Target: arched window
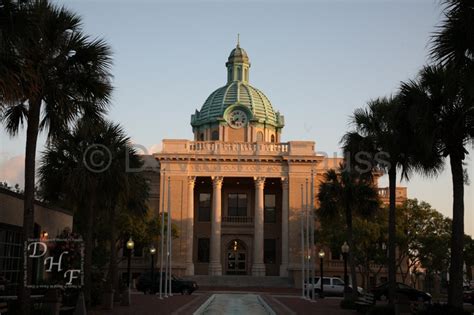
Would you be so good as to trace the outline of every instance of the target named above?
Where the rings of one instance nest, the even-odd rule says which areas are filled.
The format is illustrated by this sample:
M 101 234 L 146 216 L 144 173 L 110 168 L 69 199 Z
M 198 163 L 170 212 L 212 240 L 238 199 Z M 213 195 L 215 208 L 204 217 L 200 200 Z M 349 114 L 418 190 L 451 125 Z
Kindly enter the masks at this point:
M 204 137 L 205 137 L 203 132 L 202 134 L 201 132 L 200 136 L 199 141 L 204 141 Z
M 212 140 L 214 141 L 219 140 L 219 131 L 215 130 L 212 132 L 211 139 Z
M 242 72 L 240 67 L 237 67 L 237 72 L 238 80 L 241 81 L 242 79 Z
M 262 142 L 263 140 L 263 132 L 259 131 L 257 133 L 257 142 Z
M 272 133 L 271 138 L 271 142 L 274 143 L 275 143 L 275 137 Z

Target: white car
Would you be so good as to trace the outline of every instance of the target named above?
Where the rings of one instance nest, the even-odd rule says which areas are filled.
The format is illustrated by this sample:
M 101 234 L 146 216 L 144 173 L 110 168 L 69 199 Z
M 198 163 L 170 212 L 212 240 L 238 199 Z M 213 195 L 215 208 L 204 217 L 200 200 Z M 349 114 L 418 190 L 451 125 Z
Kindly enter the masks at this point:
M 323 277 L 323 292 L 324 296 L 344 296 L 344 281 L 337 277 Z M 321 296 L 321 284 L 320 277 L 314 277 L 315 289 L 315 293 Z M 313 286 L 311 282 L 304 285 L 305 289 L 306 290 L 310 291 L 310 295 L 312 294 L 312 290 Z M 364 291 L 363 288 L 358 287 L 358 293 L 363 295 Z M 352 291 L 352 287 L 353 286 L 349 285 L 350 290 Z

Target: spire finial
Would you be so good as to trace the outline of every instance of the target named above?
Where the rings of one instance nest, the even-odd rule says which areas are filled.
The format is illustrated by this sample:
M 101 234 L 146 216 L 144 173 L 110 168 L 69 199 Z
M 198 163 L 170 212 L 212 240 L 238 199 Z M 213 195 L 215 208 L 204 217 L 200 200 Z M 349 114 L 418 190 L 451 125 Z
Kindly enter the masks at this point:
M 240 47 L 240 35 L 238 32 L 237 37 L 237 47 Z

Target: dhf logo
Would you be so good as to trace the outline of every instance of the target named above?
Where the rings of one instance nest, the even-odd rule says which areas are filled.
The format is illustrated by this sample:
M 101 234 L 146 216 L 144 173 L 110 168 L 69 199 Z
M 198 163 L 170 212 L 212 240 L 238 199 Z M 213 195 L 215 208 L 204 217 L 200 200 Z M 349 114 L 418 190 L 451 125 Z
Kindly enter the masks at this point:
M 84 277 L 83 271 L 84 257 L 84 248 L 82 239 L 36 239 L 34 240 L 30 239 L 25 245 L 25 258 L 35 266 L 36 274 L 33 279 L 27 279 L 26 268 L 25 269 L 25 286 L 32 288 L 77 288 L 82 286 Z

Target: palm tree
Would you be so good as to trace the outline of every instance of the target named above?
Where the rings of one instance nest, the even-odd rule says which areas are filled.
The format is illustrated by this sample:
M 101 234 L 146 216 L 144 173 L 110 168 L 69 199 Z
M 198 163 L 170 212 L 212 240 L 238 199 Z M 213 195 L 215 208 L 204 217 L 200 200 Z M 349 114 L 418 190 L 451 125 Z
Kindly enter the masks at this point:
M 79 17 L 67 10 L 51 4 L 47 0 L 25 1 L 4 0 L 0 9 L 0 117 L 5 124 L 7 131 L 14 137 L 26 122 L 25 176 L 23 240 L 33 236 L 34 207 L 35 163 L 38 133 L 46 130 L 50 139 L 60 134 L 79 116 L 100 117 L 106 109 L 111 92 L 109 68 L 111 64 L 110 50 L 103 40 L 92 40 L 82 33 Z M 22 313 L 28 313 L 29 304 L 28 300 L 29 294 L 22 281 L 20 291 Z M 27 262 L 27 275 L 31 279 L 32 266 Z
M 353 253 L 356 247 L 353 234 L 353 215 L 355 214 L 368 217 L 379 209 L 379 202 L 378 193 L 373 184 L 371 176 L 361 176 L 361 174 L 347 169 L 344 165 L 340 165 L 339 170 L 328 170 L 324 175 L 324 180 L 320 186 L 318 194 L 318 199 L 320 204 L 319 211 L 319 215 L 324 218 L 334 218 L 340 216 L 345 216 L 347 231 L 347 240 L 351 249 L 349 252 L 349 261 L 351 273 L 352 291 L 352 297 L 355 301 L 357 297 L 357 283 L 355 258 Z
M 469 67 L 472 71 L 472 65 L 474 61 L 474 5 L 473 1 L 467 0 L 444 0 L 445 6 L 445 18 L 437 31 L 432 38 L 431 56 L 438 62 L 444 65 L 448 65 L 458 69 Z
M 349 159 L 349 165 L 362 172 L 368 172 L 384 170 L 388 173 L 389 181 L 389 226 L 388 230 L 389 242 L 388 251 L 389 257 L 388 261 L 389 303 L 394 304 L 396 276 L 396 198 L 397 170 L 401 170 L 402 178 L 408 179 L 409 174 L 416 164 L 413 153 L 415 147 L 413 141 L 411 130 L 403 126 L 406 113 L 403 107 L 399 105 L 398 97 L 378 98 L 368 103 L 368 107 L 364 109 L 357 109 L 354 113 L 352 120 L 355 130 L 347 133 L 342 139 L 344 152 Z
M 432 158 L 443 161 L 449 156 L 453 187 L 453 215 L 451 249 L 449 300 L 450 305 L 461 307 L 462 303 L 464 212 L 464 176 L 463 163 L 468 152 L 467 145 L 474 139 L 474 108 L 470 91 L 472 82 L 465 81 L 465 78 L 455 67 L 440 66 L 427 66 L 421 71 L 417 79 L 401 85 L 401 95 L 402 101 L 410 111 L 412 119 L 411 123 L 412 127 L 423 141 L 424 146 L 428 148 Z
M 85 235 L 86 250 L 85 265 L 85 294 L 87 303 L 90 304 L 90 296 L 94 225 L 99 223 L 99 214 L 107 220 L 109 224 L 108 230 L 111 250 L 109 268 L 109 284 L 114 287 L 117 281 L 116 276 L 116 214 L 119 207 L 141 214 L 146 213 L 146 201 L 148 197 L 148 184 L 140 172 L 128 172 L 127 167 L 138 168 L 142 165 L 142 161 L 130 144 L 121 127 L 118 125 L 102 121 L 91 122 L 82 120 L 77 125 L 73 131 L 51 140 L 41 162 L 39 170 L 41 191 L 44 200 L 57 204 L 64 204 L 76 210 L 75 217 L 75 227 Z

